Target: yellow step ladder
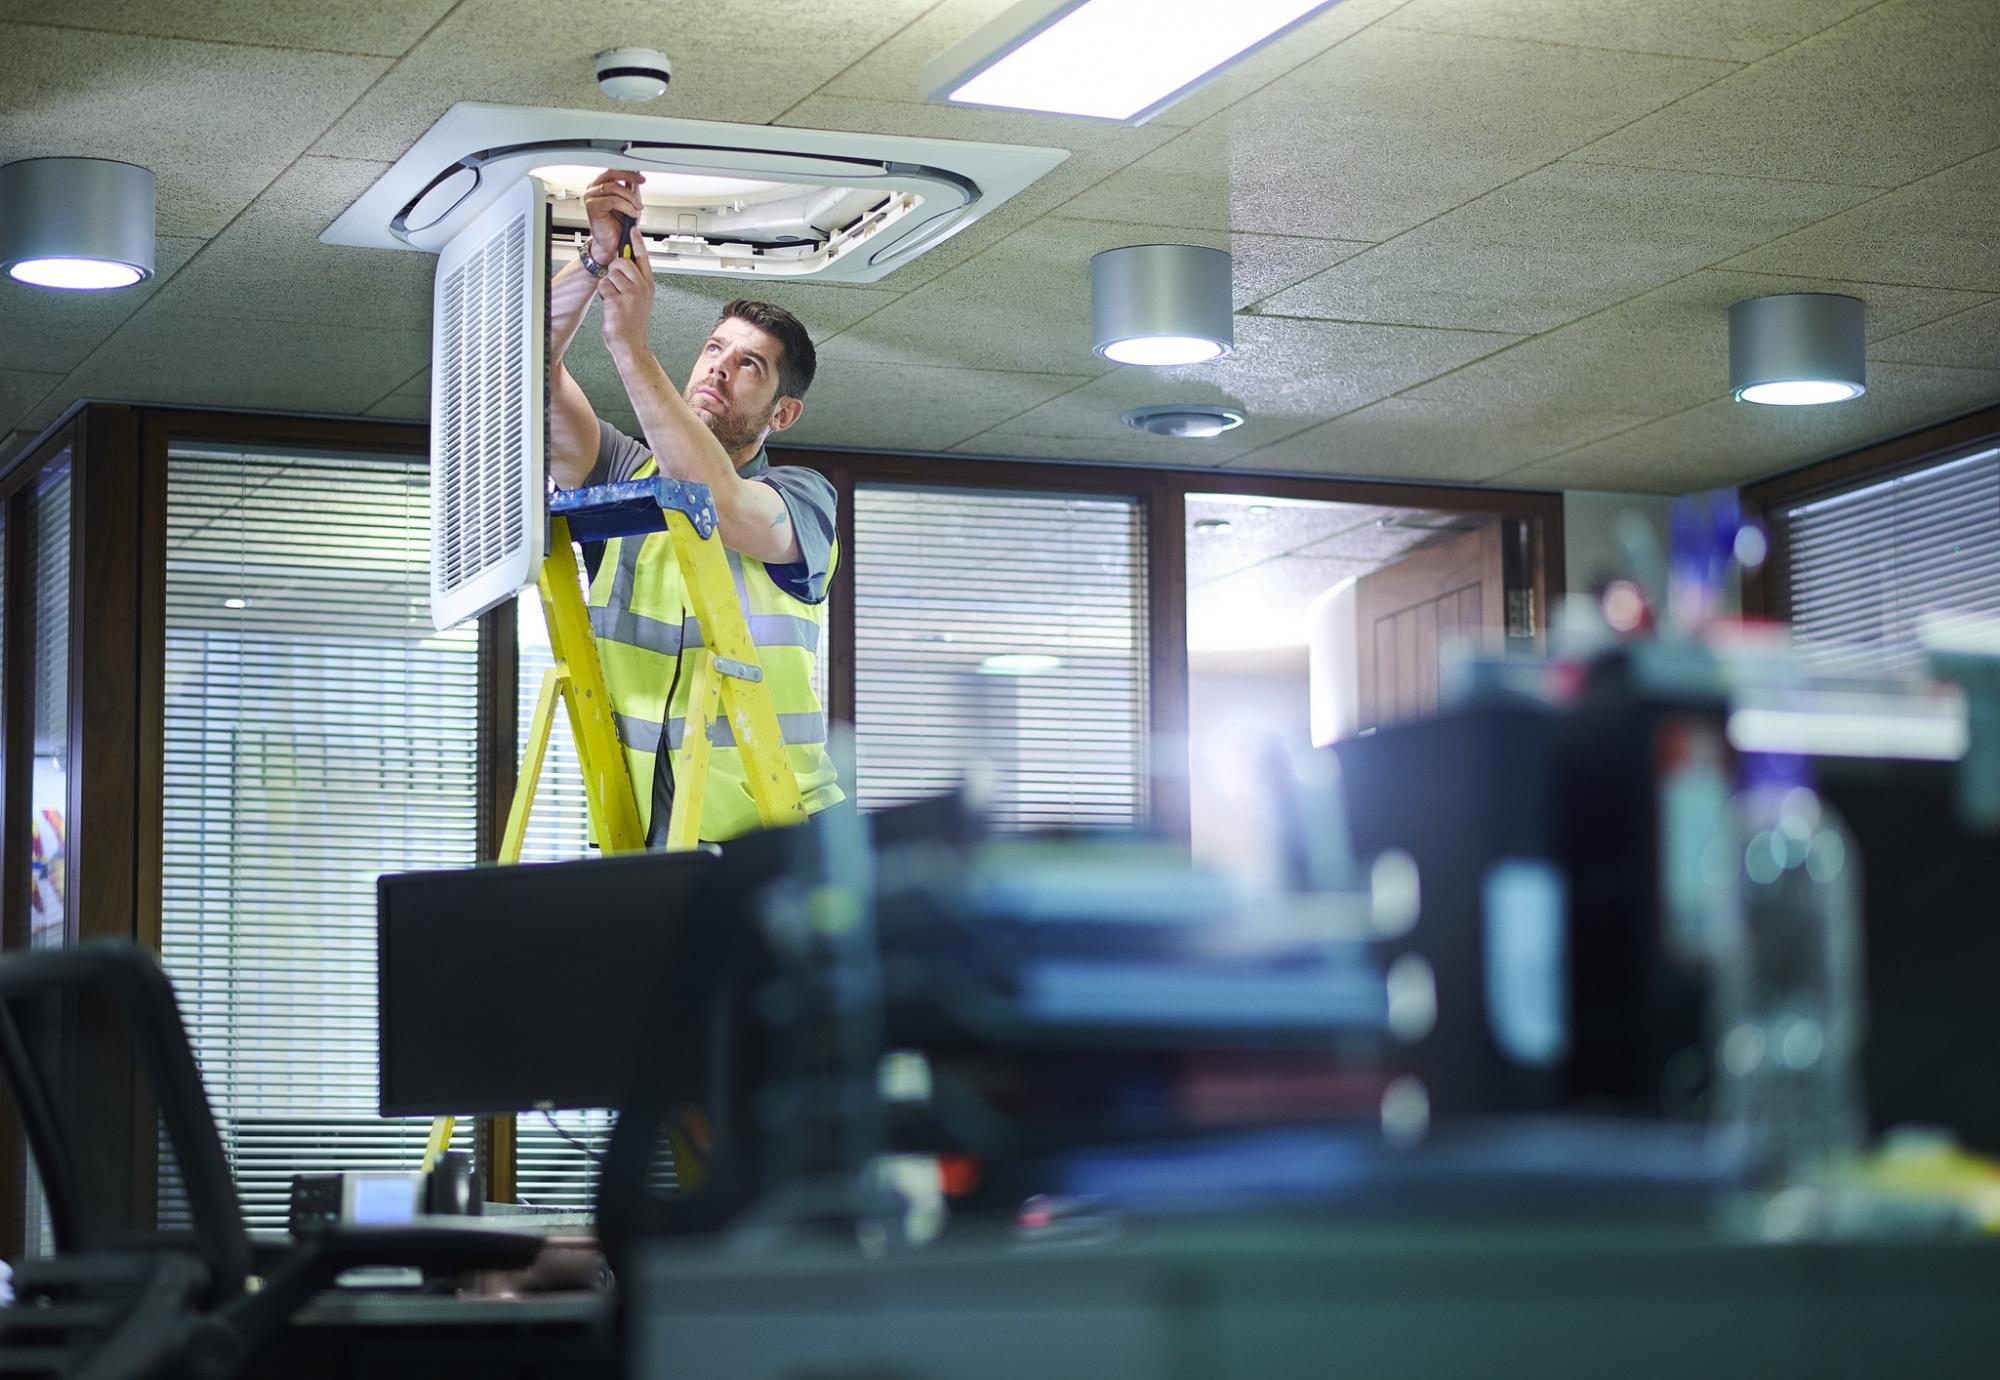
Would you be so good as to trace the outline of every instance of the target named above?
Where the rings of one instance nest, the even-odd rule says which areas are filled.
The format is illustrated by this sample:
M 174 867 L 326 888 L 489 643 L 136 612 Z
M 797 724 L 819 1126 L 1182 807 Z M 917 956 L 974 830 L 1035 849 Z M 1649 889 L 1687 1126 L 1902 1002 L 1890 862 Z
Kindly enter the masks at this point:
M 683 672 L 691 675 L 686 729 L 671 762 L 676 788 L 664 846 L 671 851 L 696 847 L 715 723 L 725 723 L 744 764 L 751 794 L 766 827 L 802 822 L 807 816 L 719 534 L 710 491 L 702 484 L 657 478 L 558 492 L 549 499 L 550 535 L 538 585 L 554 661 L 543 678 L 499 853 L 499 863 L 518 863 L 559 698 L 566 708 L 584 782 L 591 838 L 605 854 L 642 850 L 646 838 L 584 599 L 572 540 L 642 539 L 651 532 L 668 532 L 703 645 L 681 649 Z M 449 1145 L 456 1117 L 435 1118 L 421 1166 L 427 1172 Z

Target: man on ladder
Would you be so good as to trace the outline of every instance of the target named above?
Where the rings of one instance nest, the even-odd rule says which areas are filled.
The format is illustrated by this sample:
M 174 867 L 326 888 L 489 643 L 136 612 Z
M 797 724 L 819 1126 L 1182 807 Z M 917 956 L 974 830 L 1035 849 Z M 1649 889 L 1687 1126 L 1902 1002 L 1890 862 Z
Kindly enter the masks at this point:
M 655 286 L 644 239 L 628 229 L 642 214 L 638 172 L 608 170 L 586 190 L 590 247 L 550 283 L 551 383 L 549 468 L 560 488 L 661 476 L 708 485 L 730 569 L 805 809 L 813 813 L 843 799 L 826 746 L 826 721 L 814 677 L 830 577 L 837 557 L 834 490 L 821 475 L 799 467 L 770 467 L 762 442 L 797 422 L 815 367 L 814 345 L 802 324 L 783 308 L 743 299 L 727 305 L 678 392 L 647 343 Z M 589 615 L 648 844 L 663 844 L 676 786 L 668 753 L 681 747 L 693 686 L 681 673 L 681 653 L 701 636 L 667 533 L 616 538 L 607 543 L 591 582 Z M 642 442 L 602 421 L 561 360 L 595 297 L 603 302 L 603 337 L 645 434 Z M 722 841 L 759 827 L 761 820 L 725 719 L 719 719 L 711 743 L 698 832 L 702 840 Z

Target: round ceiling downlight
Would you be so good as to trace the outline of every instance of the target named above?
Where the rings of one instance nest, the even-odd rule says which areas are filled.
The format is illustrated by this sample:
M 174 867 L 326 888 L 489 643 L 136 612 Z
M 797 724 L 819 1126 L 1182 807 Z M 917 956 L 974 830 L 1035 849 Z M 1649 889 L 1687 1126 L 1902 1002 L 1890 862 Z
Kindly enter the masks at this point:
M 1866 391 L 1861 385 L 1842 381 L 1815 379 L 1776 380 L 1752 384 L 1736 390 L 1734 396 L 1740 401 L 1779 406 L 1799 406 L 1818 405 L 1849 400 L 1862 395 Z
M 12 279 L 29 285 L 66 290 L 103 290 L 129 286 L 153 276 L 155 179 L 150 169 L 105 159 L 52 157 L 19 160 L 0 167 L 0 265 Z
M 1152 435 L 1180 438 L 1201 439 L 1211 438 L 1241 425 L 1245 419 L 1245 414 L 1233 408 L 1207 404 L 1164 404 L 1131 409 L 1121 415 L 1124 424 Z
M 1093 342 L 1097 354 L 1116 363 L 1155 367 L 1197 364 L 1221 357 L 1233 347 L 1232 261 L 1228 252 L 1183 243 L 1127 246 L 1098 253 L 1091 261 Z
M 8 266 L 8 274 L 17 281 L 34 286 L 71 290 L 105 290 L 130 286 L 142 280 L 145 274 L 132 265 L 85 258 L 43 258 L 25 260 Z
M 1729 358 L 1732 395 L 1739 401 L 1780 406 L 1813 406 L 1850 400 L 1865 393 L 1866 306 L 1860 299 L 1840 294 L 1801 293 L 1775 295 L 1739 301 L 1729 308 Z

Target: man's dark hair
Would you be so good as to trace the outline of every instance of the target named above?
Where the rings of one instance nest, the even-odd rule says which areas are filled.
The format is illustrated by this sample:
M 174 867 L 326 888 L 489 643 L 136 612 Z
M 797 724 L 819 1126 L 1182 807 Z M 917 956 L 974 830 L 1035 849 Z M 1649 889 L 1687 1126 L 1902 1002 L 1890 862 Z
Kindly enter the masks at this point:
M 796 316 L 780 306 L 752 299 L 734 299 L 725 306 L 716 324 L 731 319 L 744 321 L 776 339 L 783 347 L 777 363 L 780 395 L 803 398 L 816 373 L 816 351 L 809 333 Z

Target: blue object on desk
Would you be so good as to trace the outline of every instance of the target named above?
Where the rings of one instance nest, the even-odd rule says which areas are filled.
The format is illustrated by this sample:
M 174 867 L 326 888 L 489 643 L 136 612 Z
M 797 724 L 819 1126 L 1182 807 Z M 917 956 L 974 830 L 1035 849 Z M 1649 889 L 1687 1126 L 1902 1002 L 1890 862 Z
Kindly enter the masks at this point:
M 568 519 L 571 539 L 582 542 L 599 542 L 618 537 L 666 530 L 665 510 L 674 510 L 685 514 L 703 540 L 713 535 L 717 521 L 709 488 L 704 484 L 657 477 L 557 491 L 549 497 L 548 516 Z

